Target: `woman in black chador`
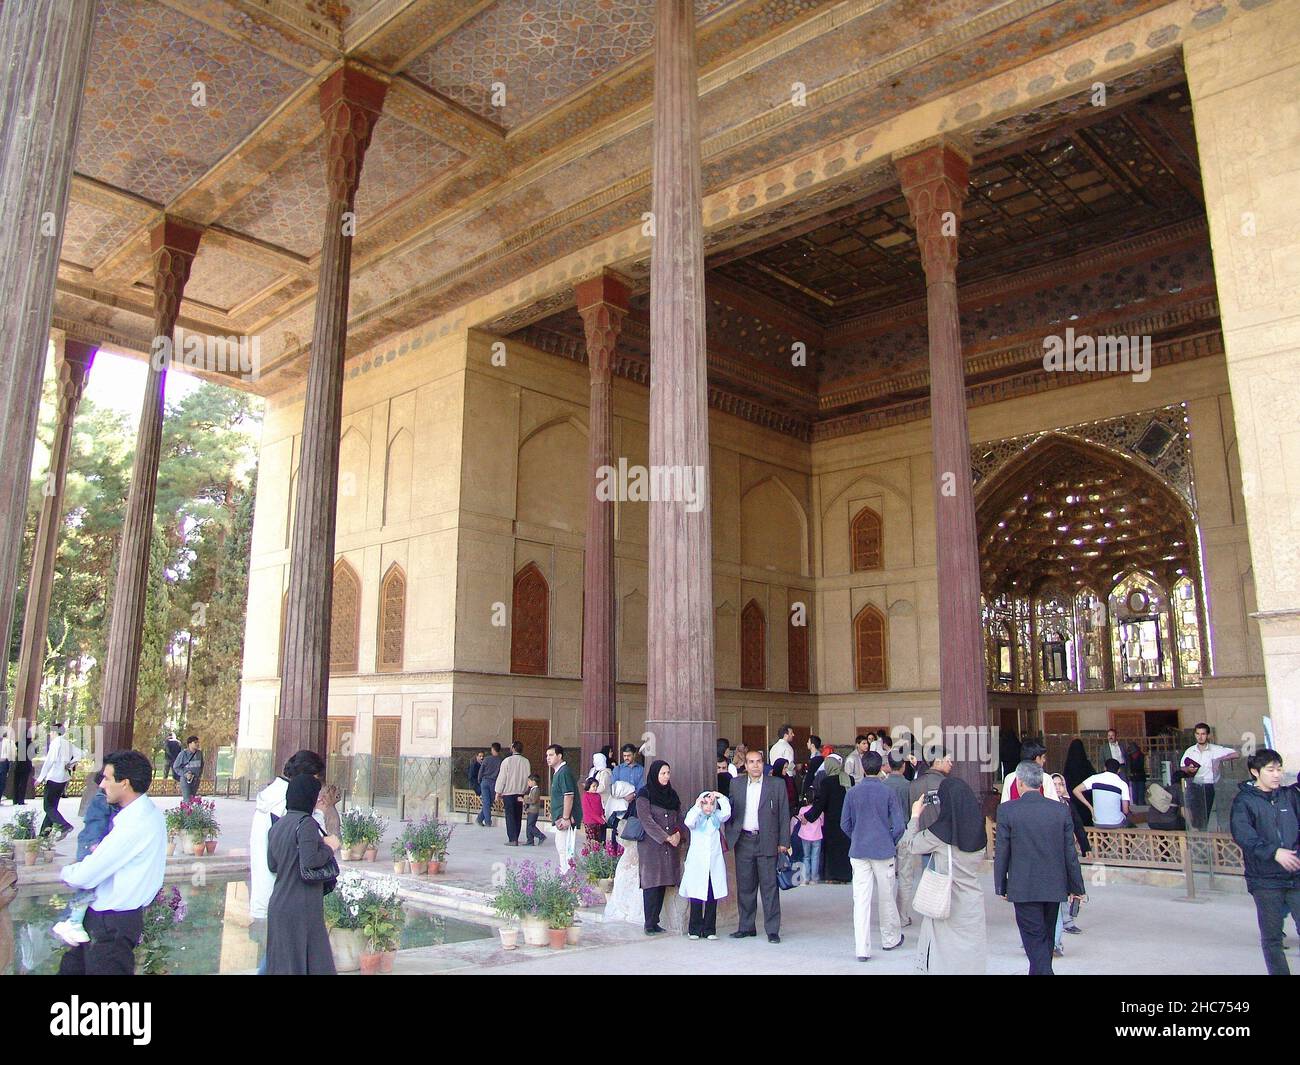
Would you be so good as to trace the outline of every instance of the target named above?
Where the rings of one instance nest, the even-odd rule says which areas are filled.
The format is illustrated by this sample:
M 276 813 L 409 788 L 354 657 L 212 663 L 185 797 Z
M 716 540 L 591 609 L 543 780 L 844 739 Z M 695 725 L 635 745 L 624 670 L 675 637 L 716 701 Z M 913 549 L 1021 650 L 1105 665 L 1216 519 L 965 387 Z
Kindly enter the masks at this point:
M 270 830 L 268 845 L 268 866 L 275 880 L 267 912 L 267 949 L 265 973 L 269 975 L 332 975 L 336 972 L 322 910 L 326 882 L 304 880 L 303 870 L 320 870 L 330 863 L 341 842 L 334 836 L 322 837 L 322 831 L 312 816 L 322 783 L 310 774 L 302 774 L 289 780 L 285 815 L 277 819 Z

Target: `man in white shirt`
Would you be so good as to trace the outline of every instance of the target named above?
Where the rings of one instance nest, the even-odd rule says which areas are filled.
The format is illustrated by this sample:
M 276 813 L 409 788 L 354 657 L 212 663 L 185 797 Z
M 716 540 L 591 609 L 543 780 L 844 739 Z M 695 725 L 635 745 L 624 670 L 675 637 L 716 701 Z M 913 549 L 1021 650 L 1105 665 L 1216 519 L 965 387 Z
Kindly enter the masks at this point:
M 1122 767 L 1127 765 L 1122 746 L 1117 739 L 1116 729 L 1112 728 L 1107 730 L 1107 737 L 1102 749 L 1105 758 L 1113 759 Z
M 16 746 L 13 739 L 11 726 L 0 725 L 0 804 L 3 804 L 5 788 L 11 765 L 16 753 Z
M 1104 760 L 1104 771 L 1089 777 L 1074 788 L 1073 793 L 1091 812 L 1096 828 L 1121 828 L 1127 826 L 1131 799 L 1129 785 L 1119 775 L 1120 764 L 1112 757 Z M 1091 800 L 1084 794 L 1091 793 Z
M 1180 772 L 1191 778 L 1186 785 L 1185 807 L 1195 830 L 1207 831 L 1214 804 L 1215 788 L 1220 776 L 1219 766 L 1221 762 L 1235 760 L 1241 753 L 1233 749 L 1209 742 L 1209 725 L 1202 722 L 1194 727 L 1195 743 L 1184 752 Z
M 105 756 L 101 784 L 109 803 L 119 808 L 110 831 L 84 860 L 65 866 L 60 876 L 70 886 L 96 893 L 82 923 L 91 941 L 66 951 L 59 965 L 60 975 L 133 975 L 135 967 L 134 952 L 143 932 L 142 911 L 154 900 L 164 881 L 167 837 L 163 814 L 146 794 L 153 777 L 149 761 L 137 751 L 117 751 Z
M 793 765 L 795 756 L 792 744 L 795 734 L 793 726 L 789 724 L 783 724 L 779 731 L 779 738 L 772 746 L 769 753 L 768 766 L 774 765 L 778 759 L 785 759 L 788 764 Z
M 59 839 L 66 837 L 73 827 L 60 813 L 58 806 L 70 778 L 69 766 L 82 759 L 83 753 L 70 742 L 65 734 L 65 725 L 59 724 L 54 728 L 42 766 L 37 778 L 37 784 L 44 784 L 43 797 L 45 816 L 40 830 L 43 834 L 54 826 L 58 827 Z
M 844 764 L 844 772 L 848 774 L 855 786 L 863 779 L 864 773 L 861 759 L 870 751 L 870 740 L 868 736 L 858 735 L 855 739 L 855 748 L 846 758 Z
M 258 793 L 250 834 L 250 861 L 251 883 L 249 906 L 250 918 L 265 921 L 267 909 L 274 884 L 274 877 L 268 867 L 267 852 L 269 833 L 274 820 L 285 815 L 289 779 L 304 773 L 320 778 L 325 770 L 325 763 L 314 751 L 302 750 L 293 755 L 285 764 L 283 774 Z M 323 811 L 318 808 L 313 815 L 322 828 L 326 829 Z
M 1054 784 L 1045 767 L 1047 750 L 1044 746 L 1030 740 L 1021 746 L 1021 761 L 1033 761 L 1044 771 L 1043 785 L 1039 792 L 1051 800 L 1060 801 Z M 1007 802 L 1019 797 L 1020 791 L 1016 775 L 1013 771 L 1004 777 L 1000 802 Z

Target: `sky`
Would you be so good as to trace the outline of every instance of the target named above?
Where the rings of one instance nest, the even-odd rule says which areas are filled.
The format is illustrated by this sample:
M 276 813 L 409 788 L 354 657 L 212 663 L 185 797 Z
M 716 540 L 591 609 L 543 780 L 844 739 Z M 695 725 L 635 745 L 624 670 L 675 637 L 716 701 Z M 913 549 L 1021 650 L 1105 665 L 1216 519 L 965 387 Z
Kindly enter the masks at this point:
M 116 354 L 102 348 L 95 356 L 84 395 L 98 406 L 111 408 L 128 417 L 133 432 L 138 423 L 143 401 L 148 364 L 140 359 Z M 167 375 L 165 390 L 167 403 L 176 403 L 198 388 L 201 383 L 199 378 L 178 370 L 170 370 Z

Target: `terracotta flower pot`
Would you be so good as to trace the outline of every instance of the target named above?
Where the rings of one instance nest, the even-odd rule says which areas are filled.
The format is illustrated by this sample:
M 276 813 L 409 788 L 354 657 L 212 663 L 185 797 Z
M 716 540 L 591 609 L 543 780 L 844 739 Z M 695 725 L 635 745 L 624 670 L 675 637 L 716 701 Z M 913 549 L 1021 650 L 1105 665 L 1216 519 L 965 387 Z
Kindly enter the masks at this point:
M 580 926 L 576 923 L 566 928 L 566 944 L 570 946 L 575 946 L 579 944 L 581 936 Z
M 547 932 L 549 945 L 553 949 L 562 949 L 566 945 L 568 930 L 564 928 L 556 929 L 548 928 Z
M 409 870 L 409 864 L 405 861 L 393 861 L 394 874 L 401 875 L 406 874 Z
M 431 860 L 428 864 L 428 873 L 431 875 L 435 875 L 440 873 L 442 864 L 439 860 Z
M 203 841 L 197 841 L 192 846 L 194 856 L 203 856 L 206 852 L 206 843 Z
M 428 863 L 423 861 L 412 861 L 411 866 L 412 872 L 416 875 L 426 875 Z
M 213 855 L 216 853 L 217 845 L 217 840 L 213 839 L 205 840 L 205 851 L 207 855 Z
M 381 961 L 381 955 L 378 953 L 372 953 L 367 951 L 362 953 L 360 957 L 360 972 L 364 975 L 372 975 L 379 972 Z
M 366 862 L 372 862 L 376 860 L 377 856 L 377 847 L 371 846 L 367 846 L 364 851 L 363 858 Z
M 397 952 L 394 950 L 380 953 L 379 973 L 392 973 Z
M 526 916 L 521 919 L 520 925 L 525 944 L 532 946 L 545 946 L 548 941 L 546 922 L 542 918 L 531 916 Z
M 340 973 L 359 971 L 361 964 L 361 957 L 365 950 L 365 941 L 363 933 L 356 929 L 333 928 L 329 932 L 329 938 L 336 971 Z
M 519 929 L 514 927 L 501 927 L 499 930 L 502 946 L 504 950 L 513 950 L 517 949 L 518 943 Z
M 16 852 L 21 854 L 24 866 L 34 866 L 37 862 L 39 855 L 37 847 L 37 841 L 33 840 L 14 840 Z

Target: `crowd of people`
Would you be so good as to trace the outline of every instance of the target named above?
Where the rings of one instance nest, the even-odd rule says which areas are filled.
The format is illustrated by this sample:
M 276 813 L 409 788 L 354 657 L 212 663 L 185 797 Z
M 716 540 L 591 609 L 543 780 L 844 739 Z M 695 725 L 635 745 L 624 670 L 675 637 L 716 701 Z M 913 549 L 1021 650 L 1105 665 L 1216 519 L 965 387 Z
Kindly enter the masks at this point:
M 768 942 L 781 942 L 781 891 L 806 884 L 851 883 L 854 954 L 863 963 L 873 957 L 873 912 L 884 952 L 898 949 L 916 925 L 915 968 L 922 973 L 985 973 L 987 937 L 981 874 L 988 841 L 982 799 L 953 772 L 954 756 L 940 747 L 920 752 L 906 739 L 860 734 L 847 757 L 810 735 L 806 760 L 796 763 L 793 728 L 785 725 L 768 753 L 718 740 L 716 785 L 685 804 L 673 786 L 672 766 L 629 745 L 598 751 L 580 779 L 559 743 L 546 747 L 553 838 L 562 865 L 584 844 L 618 838 L 628 860 L 619 863 L 610 908 L 636 911 L 647 936 L 660 935 L 668 888 L 688 901 L 690 940 L 717 940 L 717 902 L 735 890 L 739 917 L 732 939 L 757 937 L 759 905 Z M 1071 742 L 1060 774 L 1046 771 L 1047 749 L 1034 741 L 1018 745 L 1018 762 L 1003 781 L 996 821 L 994 892 L 1011 904 L 1031 975 L 1049 975 L 1086 897 L 1079 857 L 1089 854 L 1088 825 L 1113 829 L 1128 824 L 1138 787 L 1131 751 L 1119 762 L 1113 732 L 1102 747 L 1103 770 L 1096 772 L 1079 738 Z M 162 887 L 168 838 L 162 813 L 148 795 L 154 771 L 145 755 L 127 750 L 106 755 L 78 842 L 76 861 L 62 868 L 62 880 L 77 891 L 54 931 L 69 944 L 60 973 L 129 975 L 144 911 Z M 338 873 L 338 791 L 322 781 L 326 763 L 312 751 L 299 751 L 258 797 L 250 839 L 250 917 L 264 928 L 266 974 L 333 974 L 323 901 Z M 1282 946 L 1284 918 L 1300 919 L 1300 785 L 1282 786 L 1282 757 L 1263 748 L 1251 754 L 1230 813 L 1232 834 L 1243 852 L 1246 884 L 1254 900 L 1268 973 L 1288 973 Z M 507 752 L 497 744 L 476 756 L 470 773 L 483 802 L 478 823 L 491 826 L 493 798 L 503 800 L 508 847 L 540 843 L 541 780 L 516 741 Z M 1191 788 L 1207 790 L 1198 809 L 1212 810 L 1219 766 L 1240 753 L 1209 742 L 1209 728 L 1201 723 L 1176 775 Z M 78 752 L 58 733 L 41 772 L 47 786 Z M 191 737 L 170 763 L 172 773 L 197 772 L 197 738 Z M 1162 785 L 1143 785 L 1152 813 Z M 726 853 L 733 855 L 734 883 L 729 883 Z

